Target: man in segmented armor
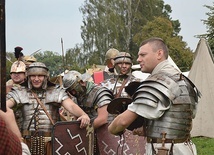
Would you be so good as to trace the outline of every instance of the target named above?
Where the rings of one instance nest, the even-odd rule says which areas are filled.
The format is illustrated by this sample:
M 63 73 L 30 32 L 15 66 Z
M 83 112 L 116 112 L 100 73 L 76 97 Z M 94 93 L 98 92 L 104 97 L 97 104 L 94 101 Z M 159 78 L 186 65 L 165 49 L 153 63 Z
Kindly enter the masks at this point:
M 114 59 L 114 67 L 117 73 L 114 78 L 108 79 L 101 83 L 101 85 L 106 87 L 113 92 L 114 98 L 109 104 L 107 109 L 109 113 L 114 114 L 114 118 L 118 113 L 118 111 L 120 112 L 127 107 L 127 105 L 131 103 L 131 96 L 125 91 L 125 87 L 130 83 L 134 82 L 139 84 L 142 80 L 135 77 L 131 74 L 132 60 L 132 58 L 130 54 L 126 52 L 119 52 Z M 124 146 L 128 146 L 128 153 L 131 153 L 144 154 L 144 147 L 142 150 L 142 146 L 138 146 L 139 144 L 144 145 L 145 143 L 145 139 L 144 137 L 140 137 L 136 134 L 141 131 L 140 128 L 142 126 L 137 126 L 139 127 L 137 132 L 134 133 L 137 135 L 132 135 L 133 126 L 136 124 L 134 123 L 127 129 L 122 136 L 124 137 L 124 141 L 121 143 L 124 143 Z M 117 109 L 118 105 L 119 107 L 120 105 L 124 106 L 120 109 Z M 122 152 L 126 154 L 126 151 Z M 143 118 L 138 118 L 141 119 Z
M 99 84 L 108 88 L 108 89 L 112 91 L 115 98 L 122 97 L 126 97 L 130 98 L 129 94 L 125 92 L 125 90 L 124 88 L 131 82 L 136 81 L 140 82 L 142 80 L 137 78 L 136 78 L 131 74 L 132 58 L 130 54 L 126 52 L 119 52 L 114 59 L 114 67 L 117 73 L 117 75 L 115 75 L 115 77 L 108 79 L 100 83 L 102 84 Z
M 93 126 L 95 130 L 100 127 L 107 124 L 110 120 L 111 122 L 113 118 L 113 116 L 108 114 L 107 110 L 107 106 L 113 98 L 111 91 L 104 87 L 97 85 L 90 81 L 88 81 L 91 77 L 90 75 L 86 73 L 82 74 L 74 70 L 72 70 L 64 74 L 63 81 L 63 87 L 68 93 L 72 98 L 72 96 L 76 97 L 77 101 L 77 104 L 88 114 L 91 119 L 93 119 Z M 97 149 L 95 153 L 95 154 L 99 154 Z
M 90 123 L 90 119 L 86 113 L 76 104 L 70 99 L 65 90 L 53 84 L 49 80 L 49 73 L 48 69 L 44 63 L 38 62 L 34 62 L 28 67 L 27 72 L 27 80 L 18 87 L 13 87 L 11 91 L 7 95 L 7 100 L 6 105 L 10 108 L 16 109 L 16 113 L 15 113 L 18 125 L 23 137 L 30 149 L 32 155 L 42 155 L 47 155 L 51 154 L 51 133 L 53 125 L 58 121 L 60 117 L 59 112 L 59 108 L 62 106 L 70 112 L 74 114 L 81 122 L 80 124 L 80 128 L 84 128 Z
M 143 126 L 144 128 L 144 134 L 147 138 L 146 155 L 191 155 L 195 155 L 197 154 L 195 145 L 190 140 L 191 136 L 190 133 L 192 125 L 192 120 L 195 116 L 196 112 L 196 108 L 198 101 L 198 97 L 200 97 L 200 93 L 192 82 L 179 71 L 171 65 L 167 59 L 168 55 L 168 49 L 164 42 L 161 38 L 156 38 L 154 37 L 142 42 L 138 54 L 138 61 L 141 67 L 141 71 L 147 73 L 151 74 L 146 80 L 142 82 L 133 95 L 133 101 L 124 112 L 117 116 L 109 126 L 108 130 L 113 134 L 117 135 L 123 131 L 135 120 L 140 116 L 145 119 Z

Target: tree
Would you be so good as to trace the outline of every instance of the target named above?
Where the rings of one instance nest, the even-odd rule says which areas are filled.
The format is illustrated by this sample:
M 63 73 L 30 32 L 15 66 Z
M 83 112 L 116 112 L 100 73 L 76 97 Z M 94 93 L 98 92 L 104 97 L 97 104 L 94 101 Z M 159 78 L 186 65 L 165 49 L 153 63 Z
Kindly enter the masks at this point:
M 81 27 L 82 31 L 81 35 L 83 40 L 83 50 L 87 58 L 86 62 L 91 65 L 95 62 L 98 64 L 103 64 L 104 59 L 106 51 L 112 46 L 120 51 L 125 51 L 130 53 L 136 58 L 137 56 L 139 41 L 133 38 L 138 38 L 139 34 L 143 32 L 143 27 L 150 21 L 152 21 L 158 17 L 166 18 L 171 22 L 170 37 L 177 36 L 180 30 L 180 24 L 178 20 L 174 21 L 170 19 L 171 7 L 167 4 L 165 5 L 163 0 L 126 0 L 128 1 L 118 0 L 113 1 L 109 0 L 92 0 L 84 2 L 86 3 L 79 9 L 83 14 L 83 26 Z M 152 27 L 158 30 L 152 30 L 154 36 L 159 36 L 159 27 Z M 160 30 L 162 30 L 165 32 L 164 28 Z M 147 35 L 152 36 L 151 33 Z M 188 49 L 182 49 L 188 51 Z M 186 46 L 181 46 L 184 48 Z M 165 23 L 162 24 L 165 25 Z
M 37 60 L 37 61 L 42 62 L 48 67 L 50 74 L 51 78 L 53 76 L 56 76 L 63 72 L 64 72 L 64 70 L 62 60 L 62 56 L 60 55 L 56 52 L 48 51 L 43 51 L 45 52 L 40 52 L 34 55 Z
M 80 45 L 76 44 L 74 48 L 68 49 L 66 52 L 65 58 L 66 69 L 70 70 L 73 69 L 71 70 L 76 70 L 80 72 L 85 71 L 86 63 L 87 65 L 87 59 L 88 61 L 87 55 L 84 54 L 81 50 L 81 49 Z
M 210 10 L 211 11 L 206 13 L 206 14 L 208 17 L 208 19 L 206 20 L 201 20 L 205 23 L 203 24 L 206 24 L 208 31 L 207 29 L 207 34 L 199 35 L 199 37 L 204 37 L 208 40 L 210 48 L 211 48 L 213 55 L 214 53 L 214 36 L 213 38 L 214 34 L 214 6 L 210 6 L 206 5 L 204 6 Z
M 151 21 L 146 24 L 139 33 L 134 36 L 133 41 L 137 43 L 135 44 L 140 44 L 142 40 L 144 40 L 151 37 L 159 37 L 163 39 L 166 43 L 167 44 L 169 49 L 169 53 L 172 58 L 176 63 L 181 70 L 184 71 L 188 71 L 193 61 L 193 54 L 189 48 L 186 48 L 187 45 L 186 42 L 182 41 L 182 37 L 174 33 L 173 28 L 173 24 L 169 19 L 162 17 L 155 17 L 154 20 Z

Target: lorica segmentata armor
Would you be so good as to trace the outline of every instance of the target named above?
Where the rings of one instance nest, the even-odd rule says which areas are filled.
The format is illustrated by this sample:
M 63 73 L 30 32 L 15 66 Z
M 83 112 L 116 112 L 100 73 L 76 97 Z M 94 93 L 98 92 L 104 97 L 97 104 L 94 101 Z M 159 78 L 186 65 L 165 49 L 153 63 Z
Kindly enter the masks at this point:
M 146 80 L 142 82 L 142 83 L 137 90 L 133 96 L 133 104 L 143 104 L 152 108 L 157 108 L 159 103 L 163 105 L 161 106 L 166 108 L 165 112 L 160 118 L 154 119 L 149 119 L 145 125 L 146 129 L 146 136 L 149 138 L 161 139 L 163 135 L 161 134 L 166 133 L 166 139 L 176 140 L 179 139 L 189 139 L 190 135 L 192 120 L 194 117 L 194 113 L 198 99 L 198 92 L 194 88 L 195 86 L 191 83 L 189 79 L 181 74 L 177 74 L 171 77 L 167 75 L 163 74 L 159 74 L 157 75 L 153 75 Z
M 52 130 L 52 126 L 51 122 L 47 116 L 43 109 L 39 104 L 33 95 L 31 91 L 30 91 L 24 87 L 20 87 L 18 88 L 13 88 L 13 90 L 12 91 L 8 93 L 7 98 L 8 99 L 12 97 L 15 100 L 16 104 L 15 108 L 16 110 L 15 115 L 16 113 L 17 122 L 21 131 L 27 131 L 25 130 L 32 131 L 40 131 L 49 132 Z M 58 109 L 61 105 L 61 102 L 68 97 L 64 90 L 58 87 L 57 90 L 54 86 L 52 87 L 48 87 L 46 91 L 35 92 L 40 100 L 45 106 L 48 112 L 52 118 L 54 122 L 57 122 L 60 118 Z

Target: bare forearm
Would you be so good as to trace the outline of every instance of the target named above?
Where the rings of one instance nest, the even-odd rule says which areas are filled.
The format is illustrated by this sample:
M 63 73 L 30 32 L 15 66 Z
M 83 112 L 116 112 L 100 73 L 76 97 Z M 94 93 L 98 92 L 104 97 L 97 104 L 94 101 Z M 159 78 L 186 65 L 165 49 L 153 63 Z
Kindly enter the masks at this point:
M 98 128 L 103 125 L 107 123 L 107 119 L 102 119 L 97 117 L 94 121 L 93 124 L 93 125 L 95 129 Z
M 93 124 L 93 125 L 95 129 L 98 128 L 103 125 L 107 123 L 108 122 L 108 118 L 107 105 L 100 107 L 97 109 L 97 116 L 94 121 Z
M 80 128 L 86 127 L 90 122 L 90 119 L 88 115 L 76 104 L 69 98 L 67 98 L 67 99 L 63 101 L 62 106 L 65 106 L 63 107 L 75 116 L 78 117 L 77 120 L 77 121 L 81 121 L 80 126 Z
M 70 112 L 76 116 L 77 117 L 79 117 L 83 115 L 87 115 L 86 114 L 78 105 L 74 104 L 74 106 L 73 104 Z
M 108 128 L 109 132 L 115 135 L 118 135 L 116 134 L 123 132 L 135 119 L 139 116 L 133 112 L 132 112 L 128 110 L 126 110 L 126 111 L 116 117 L 113 121 L 109 126 Z
M 108 126 L 108 130 L 111 134 L 118 135 L 118 133 L 119 133 L 123 132 L 126 128 L 127 126 L 121 124 L 120 122 L 120 118 L 118 117 L 117 117 L 112 121 L 114 122 L 110 122 L 112 123 Z

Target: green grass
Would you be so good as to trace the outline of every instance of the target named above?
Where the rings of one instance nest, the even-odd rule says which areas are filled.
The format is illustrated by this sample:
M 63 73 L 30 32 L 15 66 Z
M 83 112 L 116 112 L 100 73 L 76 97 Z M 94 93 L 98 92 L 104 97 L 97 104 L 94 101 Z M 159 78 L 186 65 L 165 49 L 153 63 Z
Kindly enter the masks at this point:
M 197 155 L 214 155 L 214 138 L 200 137 L 193 137 L 195 138 L 191 138 L 194 143 L 195 143 L 197 150 Z

